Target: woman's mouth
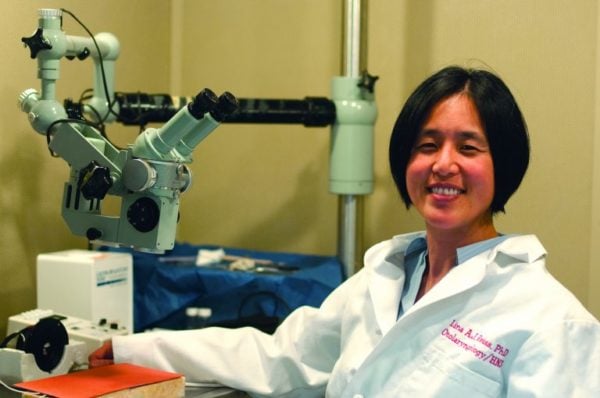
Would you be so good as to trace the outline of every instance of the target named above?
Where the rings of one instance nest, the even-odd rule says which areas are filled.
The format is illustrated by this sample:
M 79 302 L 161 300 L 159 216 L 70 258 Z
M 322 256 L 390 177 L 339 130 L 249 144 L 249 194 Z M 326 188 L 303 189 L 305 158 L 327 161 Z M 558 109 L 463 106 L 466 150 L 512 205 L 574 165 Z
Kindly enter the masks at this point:
M 465 192 L 465 190 L 454 187 L 434 186 L 427 188 L 428 192 L 436 195 L 449 196 L 456 196 L 461 194 Z

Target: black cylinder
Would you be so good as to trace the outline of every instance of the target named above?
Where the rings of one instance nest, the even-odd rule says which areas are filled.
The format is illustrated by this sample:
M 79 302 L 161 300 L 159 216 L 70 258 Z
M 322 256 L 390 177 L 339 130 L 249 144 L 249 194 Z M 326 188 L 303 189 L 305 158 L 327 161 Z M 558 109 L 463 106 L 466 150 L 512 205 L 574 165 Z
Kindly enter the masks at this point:
M 155 122 L 167 122 L 177 111 L 190 102 L 190 98 L 186 97 L 174 97 L 164 94 L 126 93 L 120 93 L 115 95 L 116 99 L 119 104 L 119 112 L 117 121 L 125 125 L 144 125 Z
M 223 123 L 253 123 L 276 124 L 302 124 L 309 127 L 326 126 L 334 123 L 336 115 L 334 103 L 330 99 L 319 97 L 308 97 L 303 100 L 277 99 L 239 99 L 239 109 L 225 118 Z
M 263 99 L 237 98 L 238 105 L 236 110 L 230 113 L 226 112 L 219 112 L 219 121 L 225 123 L 272 124 L 302 124 L 308 127 L 319 127 L 334 124 L 336 117 L 336 111 L 334 102 L 324 97 L 307 97 L 301 100 L 291 99 Z M 119 104 L 119 112 L 118 121 L 126 125 L 144 125 L 150 123 L 166 122 L 181 108 L 192 100 L 188 97 L 174 97 L 164 94 L 120 93 L 115 96 Z

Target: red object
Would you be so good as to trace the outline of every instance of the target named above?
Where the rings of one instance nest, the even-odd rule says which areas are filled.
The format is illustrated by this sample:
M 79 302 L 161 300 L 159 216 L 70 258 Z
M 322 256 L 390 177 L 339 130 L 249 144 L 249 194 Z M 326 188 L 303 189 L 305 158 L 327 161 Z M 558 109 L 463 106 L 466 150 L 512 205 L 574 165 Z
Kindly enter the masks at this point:
M 111 365 L 40 379 L 17 383 L 15 387 L 35 392 L 63 398 L 91 398 L 114 392 L 184 377 L 179 374 L 123 363 Z

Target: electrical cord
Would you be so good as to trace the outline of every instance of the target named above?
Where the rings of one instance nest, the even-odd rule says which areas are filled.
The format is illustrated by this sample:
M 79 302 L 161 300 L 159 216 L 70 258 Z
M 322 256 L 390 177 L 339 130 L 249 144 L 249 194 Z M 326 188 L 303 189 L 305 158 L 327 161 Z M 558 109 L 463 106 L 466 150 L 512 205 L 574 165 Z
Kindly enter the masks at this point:
M 85 89 L 81 95 L 78 103 L 81 108 L 85 107 L 95 114 L 97 121 L 96 123 L 84 118 L 84 124 L 88 125 L 97 129 L 106 140 L 117 149 L 122 149 L 111 141 L 107 135 L 105 129 L 105 122 L 111 114 L 118 118 L 120 116 L 112 109 L 117 102 L 117 97 L 111 98 L 109 92 L 102 54 L 98 44 L 93 34 L 83 22 L 73 13 L 65 8 L 61 8 L 61 11 L 65 13 L 71 17 L 84 29 L 91 39 L 95 47 L 98 54 L 101 76 L 103 88 L 108 106 L 108 110 L 106 115 L 102 116 L 99 111 L 92 106 L 84 102 L 84 101 L 93 97 L 94 94 L 90 95 L 87 93 L 93 93 L 92 89 Z M 76 120 L 72 119 L 70 121 L 76 122 Z M 49 138 L 47 133 L 48 141 L 49 143 Z
M 92 40 L 98 54 L 101 73 L 103 86 L 105 93 L 106 99 L 109 106 L 107 113 L 99 122 L 104 123 L 110 114 L 117 116 L 119 115 L 113 111 L 112 107 L 116 101 L 110 97 L 107 82 L 106 76 L 103 63 L 103 57 L 98 44 L 93 34 L 92 33 L 83 22 L 78 19 L 73 13 L 66 9 L 61 8 L 62 11 L 72 17 L 88 34 Z
M 78 115 L 85 120 L 89 122 L 101 132 L 102 136 L 108 139 L 105 132 L 105 125 L 102 117 L 97 109 L 91 105 L 84 102 L 94 97 L 93 96 L 93 89 L 88 88 L 83 91 L 77 103 L 79 108 L 78 111 Z M 94 113 L 95 117 L 98 122 L 95 122 L 86 118 L 84 113 L 81 109 L 86 108 Z
M 53 317 L 41 318 L 35 325 L 25 327 L 17 332 L 10 334 L 0 342 L 0 349 L 7 348 L 10 343 L 15 340 L 15 349 L 34 356 L 37 368 L 45 372 L 51 372 L 58 364 L 62 360 L 65 347 L 68 343 L 68 334 L 64 326 L 59 319 Z M 44 397 L 48 395 L 28 391 L 25 389 L 18 389 L 9 385 L 0 378 L 0 385 L 13 392 L 22 393 L 26 392 L 29 396 Z
M 21 394 L 25 392 L 32 396 L 41 397 L 48 397 L 44 394 L 40 394 L 32 392 L 22 389 L 18 389 L 7 384 L 7 383 L 0 379 L 0 385 L 12 392 L 20 393 Z M 6 348 L 9 342 L 22 333 L 21 331 L 10 334 L 0 343 L 0 348 Z
M 105 116 L 100 115 L 99 111 L 89 104 L 85 103 L 85 101 L 93 97 L 93 89 L 88 89 L 84 90 L 80 97 L 78 103 L 81 108 L 85 107 L 95 114 L 97 121 L 96 123 L 84 118 L 89 125 L 99 130 L 102 136 L 108 140 L 113 146 L 117 147 L 114 143 L 110 141 L 105 131 L 105 122 L 111 114 L 118 118 L 121 116 L 113 110 L 113 106 L 119 102 L 117 92 L 111 99 L 109 92 L 106 75 L 103 62 L 103 57 L 98 44 L 93 34 L 83 22 L 72 12 L 64 8 L 60 10 L 73 18 L 86 32 L 93 42 L 98 54 L 103 88 L 105 93 L 106 99 L 108 106 L 108 110 Z M 127 120 L 126 122 L 132 124 L 139 125 L 140 129 L 140 133 L 144 130 L 145 126 L 142 122 L 142 113 L 140 110 L 138 117 L 131 120 Z M 89 94 L 91 91 L 92 95 Z
M 20 389 L 10 386 L 2 380 L 0 378 L 0 385 L 12 392 L 22 394 L 26 393 L 29 396 L 39 397 L 42 398 L 46 397 L 50 397 L 42 393 L 38 393 L 34 392 L 24 389 Z
M 65 123 L 71 123 L 80 124 L 96 128 L 96 125 L 92 122 L 85 120 L 66 118 L 68 119 L 60 119 L 53 122 L 49 125 L 46 131 L 46 137 L 48 149 L 52 157 L 58 157 L 58 155 L 50 149 L 50 143 L 52 134 L 51 129 L 58 124 Z M 107 137 L 100 131 L 102 130 L 98 130 L 101 135 L 105 138 Z

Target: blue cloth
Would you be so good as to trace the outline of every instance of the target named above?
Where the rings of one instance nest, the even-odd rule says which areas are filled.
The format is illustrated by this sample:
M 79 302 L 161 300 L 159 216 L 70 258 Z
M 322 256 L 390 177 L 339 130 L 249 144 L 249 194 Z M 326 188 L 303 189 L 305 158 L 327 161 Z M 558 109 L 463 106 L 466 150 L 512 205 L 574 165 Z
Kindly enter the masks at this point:
M 426 237 L 420 237 L 413 240 L 408 247 L 406 251 L 404 264 L 405 272 L 405 280 L 400 302 L 398 313 L 398 318 L 402 316 L 415 303 L 416 299 L 426 267 L 427 247 Z M 457 265 L 461 264 L 473 257 L 499 244 L 512 235 L 498 235 L 500 236 L 462 247 L 457 249 Z
M 176 243 L 175 247 L 164 255 L 145 253 L 123 248 L 103 248 L 105 250 L 130 252 L 133 256 L 134 274 L 134 328 L 135 332 L 155 328 L 182 329 L 186 327 L 185 311 L 187 307 L 207 307 L 213 309 L 209 324 L 234 323 L 243 318 L 269 317 L 282 320 L 294 309 L 302 305 L 317 306 L 343 281 L 343 268 L 337 257 L 298 254 L 265 252 L 232 248 L 223 248 L 227 255 L 269 260 L 296 270 L 288 272 L 268 274 L 240 271 L 230 271 L 224 266 L 199 267 L 195 265 L 195 258 L 200 249 L 214 250 L 220 248 L 216 246 L 201 246 L 184 243 Z

